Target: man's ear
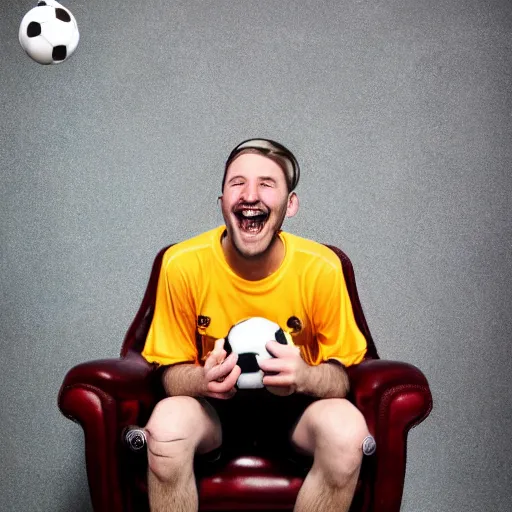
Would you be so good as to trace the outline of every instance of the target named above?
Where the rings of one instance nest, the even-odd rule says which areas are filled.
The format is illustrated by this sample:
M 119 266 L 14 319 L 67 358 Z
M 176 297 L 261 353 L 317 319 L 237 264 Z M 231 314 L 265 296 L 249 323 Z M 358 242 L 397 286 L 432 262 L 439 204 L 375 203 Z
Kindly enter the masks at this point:
M 299 206 L 299 200 L 297 195 L 294 191 L 289 194 L 288 201 L 286 215 L 288 218 L 292 217 L 298 212 Z

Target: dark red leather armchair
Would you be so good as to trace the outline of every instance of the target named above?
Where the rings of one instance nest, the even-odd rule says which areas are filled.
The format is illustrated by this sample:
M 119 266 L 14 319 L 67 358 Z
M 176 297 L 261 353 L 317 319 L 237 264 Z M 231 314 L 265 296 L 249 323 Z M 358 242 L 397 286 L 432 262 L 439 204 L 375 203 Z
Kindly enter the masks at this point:
M 122 442 L 122 431 L 129 425 L 145 425 L 156 402 L 163 397 L 159 372 L 140 355 L 151 320 L 164 247 L 155 259 L 146 292 L 139 310 L 125 338 L 119 359 L 91 361 L 74 367 L 65 376 L 58 398 L 58 405 L 65 416 L 81 425 L 84 431 L 87 474 L 94 512 L 136 512 L 148 510 L 146 479 L 147 463 L 145 455 L 137 455 L 128 450 Z M 357 322 L 368 343 L 368 352 L 365 361 L 348 369 L 351 382 L 350 398 L 364 415 L 377 444 L 376 454 L 365 457 L 351 512 L 399 512 L 405 478 L 407 437 L 409 430 L 427 418 L 432 408 L 432 396 L 425 376 L 413 365 L 400 362 L 380 360 L 361 308 L 351 262 L 341 250 L 329 246 L 340 258 Z M 281 460 L 272 460 L 250 454 L 242 455 L 213 473 L 197 472 L 201 511 L 291 510 L 304 476 L 303 470 Z

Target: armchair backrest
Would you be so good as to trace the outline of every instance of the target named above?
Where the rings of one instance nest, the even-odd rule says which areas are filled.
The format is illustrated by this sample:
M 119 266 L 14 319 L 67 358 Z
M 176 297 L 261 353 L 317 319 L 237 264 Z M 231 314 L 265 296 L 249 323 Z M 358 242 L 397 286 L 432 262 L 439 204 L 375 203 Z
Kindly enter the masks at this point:
M 125 337 L 121 350 L 121 357 L 125 357 L 129 351 L 135 351 L 139 353 L 142 351 L 152 319 L 155 304 L 157 287 L 163 256 L 166 250 L 174 244 L 172 244 L 160 250 L 154 260 L 149 280 L 144 297 L 137 313 Z M 367 342 L 368 348 L 365 359 L 378 359 L 379 357 L 372 337 L 365 318 L 359 298 L 352 263 L 346 254 L 340 248 L 325 244 L 328 247 L 340 258 L 344 275 L 356 322 L 359 328 L 365 337 Z
M 365 359 L 379 359 L 379 356 L 365 317 L 359 297 L 356 282 L 353 266 L 348 256 L 340 249 L 332 245 L 324 244 L 329 248 L 338 256 L 341 262 L 344 277 L 351 302 L 356 322 L 360 330 L 365 337 L 367 344 L 367 351 Z

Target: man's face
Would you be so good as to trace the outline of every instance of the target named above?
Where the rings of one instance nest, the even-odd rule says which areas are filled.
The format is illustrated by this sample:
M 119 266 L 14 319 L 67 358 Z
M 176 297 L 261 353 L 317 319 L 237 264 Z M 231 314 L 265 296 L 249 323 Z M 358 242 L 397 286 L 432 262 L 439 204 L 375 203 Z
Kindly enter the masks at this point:
M 243 257 L 253 258 L 264 254 L 272 244 L 286 216 L 289 202 L 289 196 L 284 172 L 276 162 L 262 155 L 253 153 L 243 153 L 228 166 L 222 200 L 222 212 L 230 240 L 234 247 Z

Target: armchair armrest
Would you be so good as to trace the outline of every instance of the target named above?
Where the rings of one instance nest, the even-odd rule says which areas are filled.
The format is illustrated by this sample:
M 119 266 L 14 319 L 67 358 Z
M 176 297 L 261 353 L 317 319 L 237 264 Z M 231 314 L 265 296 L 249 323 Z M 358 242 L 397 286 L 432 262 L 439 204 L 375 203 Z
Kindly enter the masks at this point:
M 406 415 L 408 430 L 425 419 L 431 411 L 432 405 L 432 398 L 427 379 L 418 368 L 408 363 L 386 360 L 366 360 L 359 364 L 347 368 L 351 388 L 349 396 L 365 416 L 371 430 L 376 427 L 378 421 L 393 401 L 400 396 L 400 404 L 401 416 Z
M 126 357 L 118 359 L 109 359 L 92 361 L 77 365 L 66 374 L 59 393 L 58 406 L 64 415 L 82 426 L 85 439 L 85 451 L 87 471 L 93 507 L 96 512 L 120 512 L 126 510 L 121 487 L 121 469 L 118 455 L 122 429 L 127 425 L 145 423 L 154 405 L 161 396 L 162 391 L 159 379 L 160 372 L 156 371 L 154 366 L 149 364 L 137 353 L 131 351 Z
M 427 380 L 419 369 L 409 363 L 381 360 L 368 360 L 347 369 L 351 386 L 349 397 L 355 404 L 365 417 L 369 430 L 376 439 L 377 449 L 376 453 L 366 461 L 364 469 L 374 474 L 373 503 L 373 510 L 388 511 L 399 511 L 403 489 L 401 483 L 405 477 L 407 437 L 409 430 L 423 421 L 429 414 L 432 408 L 432 397 Z
M 117 399 L 130 399 L 145 398 L 147 393 L 155 393 L 155 367 L 147 362 L 139 353 L 129 352 L 125 358 L 95 360 L 80 364 L 71 369 L 66 375 L 59 394 L 59 405 L 66 391 L 70 388 L 77 386 L 91 386 L 99 389 Z

